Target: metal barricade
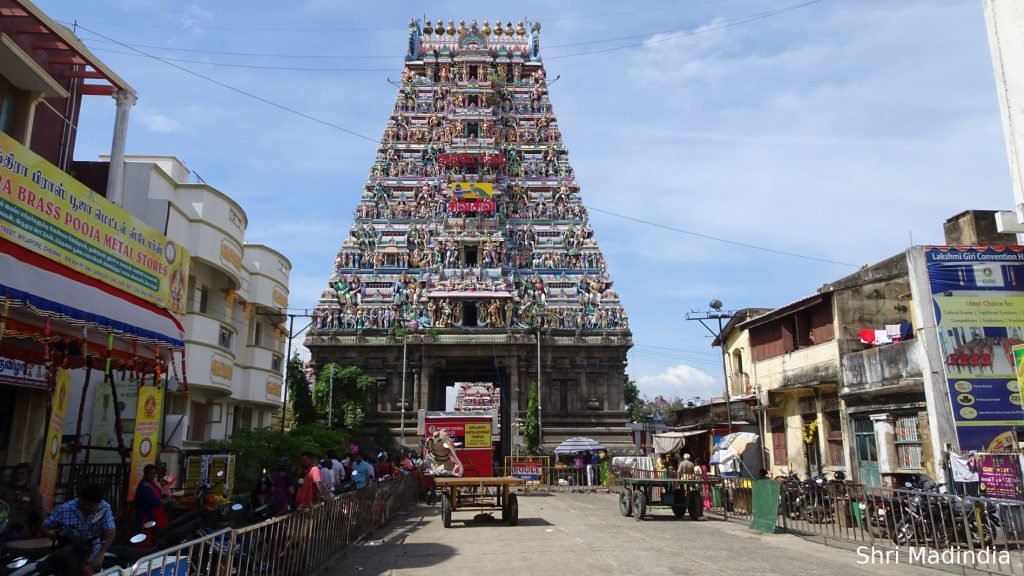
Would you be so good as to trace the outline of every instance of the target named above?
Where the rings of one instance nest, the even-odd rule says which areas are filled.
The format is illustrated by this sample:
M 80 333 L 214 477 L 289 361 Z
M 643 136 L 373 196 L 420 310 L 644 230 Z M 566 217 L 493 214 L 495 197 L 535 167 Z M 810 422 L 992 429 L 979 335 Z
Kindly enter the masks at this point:
M 181 544 L 147 555 L 122 572 L 134 576 L 187 576 L 196 575 L 227 576 L 230 572 L 230 565 L 232 534 L 231 529 L 224 529 Z
M 859 562 L 885 564 L 902 563 L 940 567 L 958 566 L 994 574 L 1024 576 L 1024 502 L 974 497 L 915 490 L 897 490 L 834 482 L 817 485 L 812 482 L 783 481 L 780 491 L 778 525 L 786 530 L 827 544 L 833 541 L 847 547 L 854 543 Z
M 309 574 L 325 568 L 371 532 L 386 523 L 399 511 L 416 502 L 420 493 L 421 481 L 417 473 L 371 483 L 365 488 L 343 494 L 321 504 L 232 531 L 230 545 L 230 576 L 293 576 Z

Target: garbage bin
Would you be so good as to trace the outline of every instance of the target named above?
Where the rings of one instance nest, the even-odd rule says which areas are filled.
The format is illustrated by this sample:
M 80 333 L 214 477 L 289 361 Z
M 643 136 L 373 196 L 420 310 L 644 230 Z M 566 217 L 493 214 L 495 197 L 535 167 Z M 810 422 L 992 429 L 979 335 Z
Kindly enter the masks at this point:
M 860 529 L 864 531 L 865 527 L 860 506 L 860 502 L 855 501 L 850 502 L 852 516 L 854 521 L 854 525 Z
M 713 508 L 723 508 L 723 490 L 721 486 L 712 486 L 712 504 Z

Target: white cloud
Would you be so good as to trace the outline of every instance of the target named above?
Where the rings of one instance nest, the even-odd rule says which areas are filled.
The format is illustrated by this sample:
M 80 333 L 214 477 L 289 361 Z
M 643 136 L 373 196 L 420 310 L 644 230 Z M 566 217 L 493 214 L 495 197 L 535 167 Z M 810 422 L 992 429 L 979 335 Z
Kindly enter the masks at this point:
M 642 395 L 652 399 L 659 395 L 671 400 L 677 397 L 684 399 L 689 399 L 694 397 L 709 398 L 716 395 L 721 395 L 721 386 L 713 377 L 701 370 L 685 364 L 679 364 L 654 375 L 641 377 L 636 380 L 637 387 Z
M 145 127 L 152 132 L 161 133 L 179 133 L 183 131 L 183 126 L 179 121 L 164 114 L 140 106 L 135 112 L 135 118 Z
M 195 34 L 201 34 L 205 33 L 205 26 L 214 20 L 214 14 L 197 4 L 189 4 L 184 8 L 184 13 L 180 18 L 180 22 L 183 27 Z

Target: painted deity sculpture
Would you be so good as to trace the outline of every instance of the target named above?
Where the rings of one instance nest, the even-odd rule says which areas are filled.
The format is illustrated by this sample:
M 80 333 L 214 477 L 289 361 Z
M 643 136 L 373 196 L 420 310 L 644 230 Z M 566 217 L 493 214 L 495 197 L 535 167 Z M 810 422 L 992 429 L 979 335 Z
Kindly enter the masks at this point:
M 463 473 L 463 466 L 456 454 L 454 443 L 444 429 L 433 432 L 431 437 L 426 440 L 424 445 L 425 467 L 425 473 L 436 476 L 452 476 L 461 477 Z

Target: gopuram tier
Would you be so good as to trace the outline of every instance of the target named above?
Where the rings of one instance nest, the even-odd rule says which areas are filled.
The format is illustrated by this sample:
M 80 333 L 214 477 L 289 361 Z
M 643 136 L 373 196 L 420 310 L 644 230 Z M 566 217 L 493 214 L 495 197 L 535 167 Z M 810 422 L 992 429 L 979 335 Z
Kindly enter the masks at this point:
M 406 444 L 418 450 L 417 411 L 445 410 L 447 388 L 463 382 L 490 383 L 499 391 L 499 431 L 494 431 L 498 456 L 509 455 L 526 417 L 528 391 L 539 382 L 543 446 L 549 450 L 570 436 L 592 437 L 614 451 L 631 451 L 623 394 L 624 371 L 632 340 L 627 317 L 593 233 L 549 98 L 545 70 L 540 57 L 540 24 L 469 24 L 409 22 L 408 51 L 396 102 L 354 213 L 353 223 L 334 260 L 333 271 L 315 309 L 313 322 L 305 338 L 314 370 L 330 362 L 358 366 L 379 383 L 376 409 L 369 420 L 390 427 L 397 439 L 403 420 Z

